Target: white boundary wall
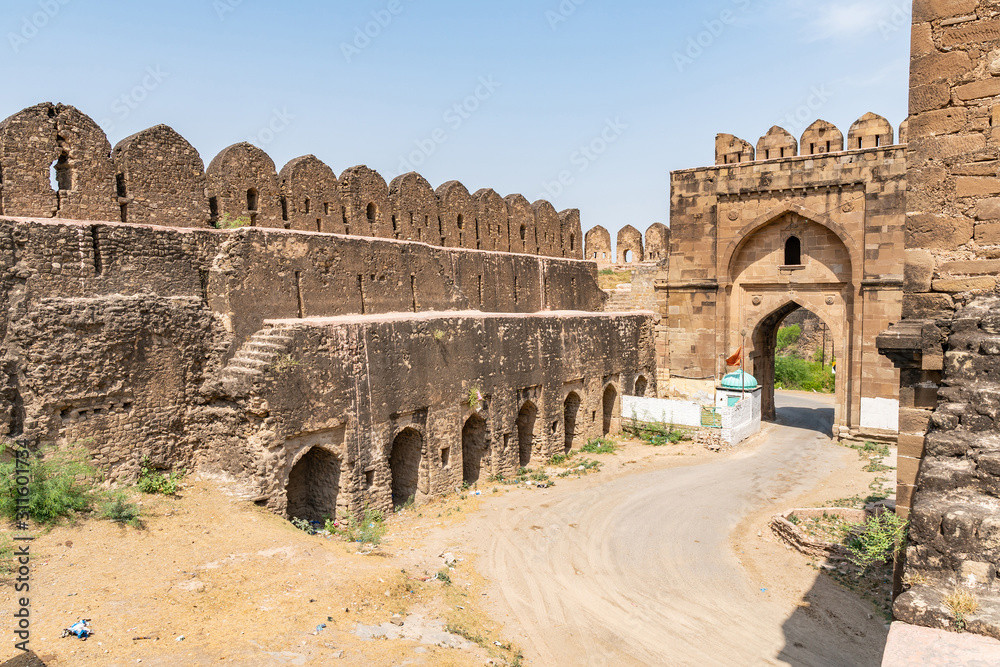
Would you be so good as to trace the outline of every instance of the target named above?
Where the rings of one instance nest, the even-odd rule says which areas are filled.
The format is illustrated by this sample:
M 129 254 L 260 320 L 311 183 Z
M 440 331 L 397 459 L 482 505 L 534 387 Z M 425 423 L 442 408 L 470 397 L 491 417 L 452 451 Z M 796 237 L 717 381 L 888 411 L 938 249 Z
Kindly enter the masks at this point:
M 636 397 L 632 396 L 623 396 L 622 403 L 622 419 L 635 419 L 641 422 L 673 424 L 679 426 L 700 427 L 702 407 L 700 404 L 686 401 Z
M 703 406 L 694 402 L 624 396 L 622 400 L 622 419 L 634 419 L 641 422 L 673 424 L 677 426 L 700 427 Z M 716 408 L 722 419 L 721 435 L 724 441 L 734 445 L 739 443 L 761 431 L 761 409 L 759 403 L 751 393 L 736 405 L 731 407 Z

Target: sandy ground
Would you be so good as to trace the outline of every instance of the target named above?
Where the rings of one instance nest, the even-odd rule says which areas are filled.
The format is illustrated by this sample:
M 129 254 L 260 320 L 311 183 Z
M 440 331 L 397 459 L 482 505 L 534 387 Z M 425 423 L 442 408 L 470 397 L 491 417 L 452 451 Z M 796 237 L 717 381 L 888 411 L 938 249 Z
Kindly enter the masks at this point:
M 859 472 L 858 456 L 813 430 L 833 417 L 823 397 L 785 395 L 784 426 L 773 426 L 759 442 L 727 454 L 714 454 L 692 444 L 658 448 L 629 442 L 615 455 L 591 456 L 605 464 L 600 472 L 578 479 L 559 479 L 553 489 L 532 489 L 482 485 L 482 496 L 454 495 L 391 518 L 386 542 L 371 555 L 358 554 L 356 545 L 306 535 L 286 522 L 230 494 L 215 479 L 192 482 L 179 499 L 143 497 L 147 528 L 141 531 L 94 520 L 52 530 L 33 543 L 31 647 L 51 666 L 198 665 L 513 665 L 522 650 L 525 664 L 552 665 L 650 664 L 655 665 L 877 665 L 886 632 L 874 609 L 809 567 L 809 560 L 775 543 L 765 525 L 772 513 L 865 491 L 871 476 Z M 58 638 L 62 629 L 80 618 L 90 618 L 97 634 L 87 642 Z M 10 619 L 16 599 L 9 581 L 0 585 L 0 615 Z M 442 569 L 446 552 L 458 558 L 449 585 L 429 578 Z M 370 640 L 365 638 L 379 625 L 410 638 Z M 0 660 L 13 656 L 12 641 L 0 645 Z M 404 617 L 403 629 L 388 624 L 394 613 Z

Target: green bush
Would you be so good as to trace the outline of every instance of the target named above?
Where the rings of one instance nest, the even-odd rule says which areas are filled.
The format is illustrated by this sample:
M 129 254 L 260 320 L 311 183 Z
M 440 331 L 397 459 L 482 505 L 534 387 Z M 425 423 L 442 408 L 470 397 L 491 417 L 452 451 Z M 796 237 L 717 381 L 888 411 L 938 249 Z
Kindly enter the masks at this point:
M 43 525 L 52 525 L 62 518 L 70 518 L 77 513 L 91 510 L 96 497 L 95 487 L 100 475 L 89 461 L 89 452 L 78 443 L 64 448 L 46 448 L 31 456 L 29 463 L 30 491 L 28 511 L 33 522 Z M 8 462 L 0 462 L 0 516 L 14 522 L 18 513 L 17 501 L 18 489 L 15 472 L 16 464 L 13 458 Z M 4 457 L 9 451 L 8 444 L 0 444 L 0 457 Z
M 859 524 L 859 529 L 853 537 L 849 538 L 846 545 L 850 553 L 849 558 L 856 566 L 866 569 L 877 563 L 883 563 L 895 558 L 902 548 L 908 524 L 895 513 L 886 511 L 879 515 L 869 518 L 865 524 Z
M 176 495 L 186 471 L 163 473 L 153 467 L 148 457 L 143 457 L 140 473 L 137 484 L 140 491 L 149 494 Z
M 634 419 L 629 419 L 623 426 L 623 432 L 637 439 L 642 440 L 656 447 L 672 444 L 691 439 L 690 434 L 676 429 L 673 425 L 640 422 Z
M 835 376 L 830 369 L 817 362 L 810 362 L 797 357 L 787 356 L 776 356 L 775 361 L 775 385 L 780 389 L 815 391 L 823 393 L 833 393 L 835 389 Z
M 605 438 L 597 438 L 591 440 L 579 450 L 584 453 L 599 454 L 613 454 L 617 451 L 617 446 L 615 442 Z
M 387 531 L 384 515 L 380 512 L 366 507 L 360 518 L 353 513 L 349 513 L 344 520 L 338 521 L 327 520 L 325 528 L 330 533 L 344 537 L 349 541 L 379 546 Z
M 792 326 L 780 328 L 777 335 L 777 348 L 779 351 L 787 348 L 797 343 L 801 336 L 802 331 L 800 325 L 792 325 Z
M 138 528 L 142 527 L 140 507 L 137 504 L 129 501 L 128 496 L 125 492 L 120 492 L 111 496 L 101 506 L 101 516 L 106 519 Z
M 0 533 L 0 575 L 7 575 L 14 571 L 13 563 L 14 549 L 12 537 L 5 533 Z
M 253 223 L 250 217 L 244 216 L 234 218 L 225 212 L 218 223 L 218 229 L 237 229 L 249 226 Z

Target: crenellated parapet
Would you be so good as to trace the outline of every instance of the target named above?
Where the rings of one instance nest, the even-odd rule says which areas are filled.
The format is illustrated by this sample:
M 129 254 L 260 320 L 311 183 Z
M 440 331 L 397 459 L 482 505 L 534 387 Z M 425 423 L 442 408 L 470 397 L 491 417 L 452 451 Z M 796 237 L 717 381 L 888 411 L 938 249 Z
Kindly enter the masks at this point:
M 851 126 L 846 141 L 842 132 L 834 125 L 824 120 L 817 120 L 805 130 L 800 140 L 796 140 L 792 134 L 783 128 L 774 125 L 758 142 L 755 149 L 750 143 L 731 134 L 720 134 L 716 136 L 715 165 L 726 165 L 841 152 L 873 149 L 905 144 L 907 140 L 907 124 L 905 120 L 900 126 L 898 142 L 892 125 L 884 118 L 869 111 Z
M 547 200 L 531 204 L 521 195 L 502 196 L 488 188 L 472 194 L 459 181 L 450 181 L 435 189 L 417 173 L 403 174 L 387 185 L 384 178 L 366 165 L 351 167 L 339 174 L 312 154 L 296 158 L 279 171 L 264 150 L 245 142 L 225 148 L 206 167 L 197 150 L 169 126 L 159 125 L 126 138 L 112 149 L 104 131 L 91 119 L 73 107 L 44 103 L 22 110 L 0 123 L 0 215 L 152 225 L 185 228 L 226 228 L 246 226 L 412 241 L 450 248 L 507 252 L 573 259 L 583 259 L 579 210 L 558 212 Z

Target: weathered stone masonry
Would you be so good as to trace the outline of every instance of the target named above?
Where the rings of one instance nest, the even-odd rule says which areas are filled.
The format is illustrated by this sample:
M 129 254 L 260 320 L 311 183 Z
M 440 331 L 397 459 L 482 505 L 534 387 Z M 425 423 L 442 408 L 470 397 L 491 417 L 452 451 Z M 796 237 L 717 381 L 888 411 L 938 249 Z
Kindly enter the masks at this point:
M 621 396 L 655 381 L 652 313 L 606 314 L 595 263 L 583 262 L 579 213 L 485 190 L 472 194 L 455 181 L 434 190 L 417 174 L 403 175 L 389 186 L 366 166 L 348 169 L 339 179 L 313 155 L 294 160 L 278 174 L 267 155 L 246 143 L 225 149 L 205 171 L 195 149 L 164 125 L 124 139 L 112 153 L 101 129 L 69 106 L 38 105 L 0 123 L 0 277 L 2 356 L 0 379 L 0 433 L 43 444 L 84 443 L 112 478 L 131 478 L 145 455 L 161 468 L 185 467 L 229 474 L 275 511 L 315 519 L 367 505 L 385 509 L 514 470 L 618 428 Z M 251 226 L 217 230 L 237 218 L 249 219 Z M 470 405 L 470 393 L 484 398 Z

